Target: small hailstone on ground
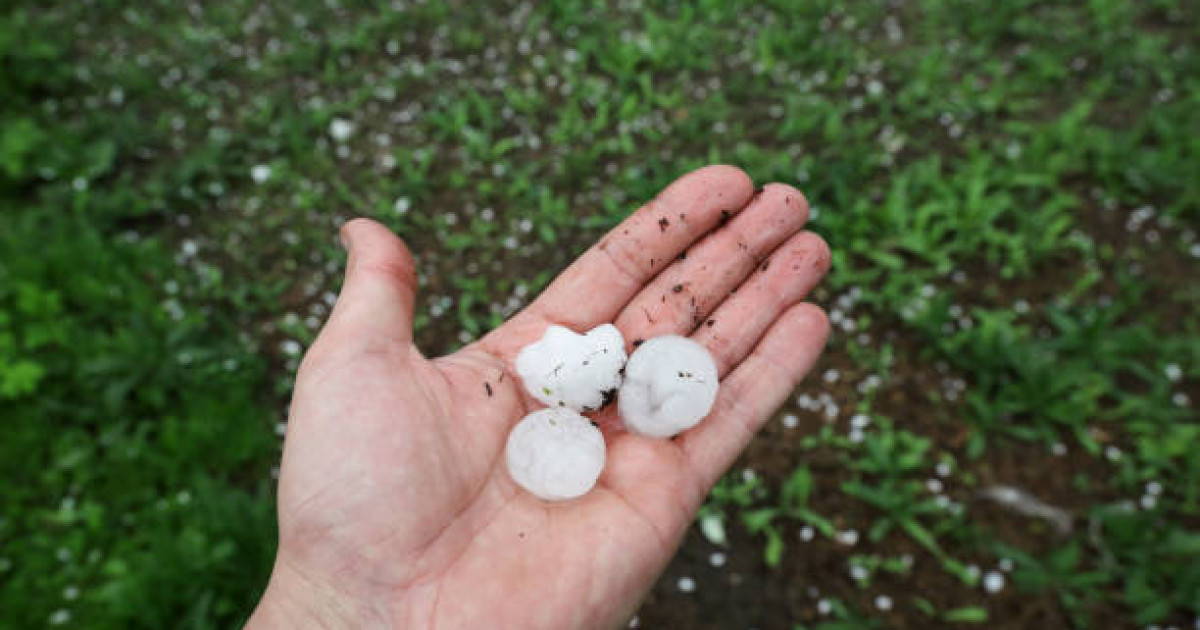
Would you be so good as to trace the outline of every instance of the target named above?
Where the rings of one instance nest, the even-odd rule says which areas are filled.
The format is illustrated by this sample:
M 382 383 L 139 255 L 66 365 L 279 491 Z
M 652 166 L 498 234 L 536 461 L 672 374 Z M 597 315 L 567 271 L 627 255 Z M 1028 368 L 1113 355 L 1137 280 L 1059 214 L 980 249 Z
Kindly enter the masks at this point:
M 827 615 L 831 613 L 833 608 L 831 601 L 827 599 L 822 599 L 818 601 L 817 608 L 819 614 L 823 615 Z
M 709 560 L 711 565 L 718 568 L 724 566 L 726 562 L 726 555 L 721 552 L 713 552 L 710 556 Z
M 670 437 L 694 426 L 708 414 L 716 398 L 718 386 L 718 376 L 715 361 L 703 345 L 680 336 L 668 335 L 651 339 L 636 348 L 625 367 L 625 379 L 620 389 L 619 410 L 626 427 L 633 432 L 653 437 Z
M 887 611 L 892 609 L 893 604 L 893 600 L 888 596 L 884 595 L 880 595 L 875 598 L 875 604 L 877 608 L 883 611 Z
M 340 118 L 335 118 L 330 122 L 329 131 L 331 137 L 338 142 L 344 142 L 349 139 L 353 132 L 353 123 Z
M 998 562 L 998 566 L 1001 571 L 1007 572 L 1011 572 L 1014 567 L 1014 562 L 1009 558 L 1001 558 Z
M 514 427 L 508 438 L 506 446 L 506 460 L 509 473 L 515 482 L 535 496 L 547 500 L 565 500 L 583 495 L 593 487 L 604 466 L 606 453 L 605 441 L 599 429 L 586 418 L 572 410 L 563 408 L 548 408 L 529 414 Z
M 260 184 L 264 183 L 270 179 L 272 175 L 272 166 L 261 164 L 252 167 L 250 172 L 252 180 L 256 183 Z
M 811 541 L 815 535 L 815 531 L 813 527 L 805 525 L 800 531 L 799 535 L 802 541 Z
M 853 546 L 857 543 L 859 535 L 857 531 L 852 529 L 838 532 L 836 536 L 839 543 L 849 546 Z
M 793 414 L 786 414 L 782 419 L 782 423 L 784 427 L 788 429 L 792 429 L 798 426 L 799 418 Z
M 285 354 L 291 356 L 296 356 L 300 354 L 303 349 L 302 345 L 297 341 L 292 339 L 287 339 L 280 343 L 280 350 Z
M 516 358 L 515 368 L 529 394 L 544 404 L 553 407 L 564 407 L 580 412 L 598 410 L 610 401 L 621 384 L 621 370 L 626 361 L 623 336 L 612 324 L 604 324 L 582 335 L 561 326 L 550 326 L 540 340 L 523 348 Z
M 684 593 L 690 593 L 694 591 L 697 585 L 692 577 L 680 577 L 677 583 L 678 589 Z
M 725 545 L 727 538 L 722 518 L 716 514 L 706 514 L 699 519 L 701 532 L 708 541 L 715 545 Z
M 983 586 L 985 591 L 989 593 L 998 593 L 1005 587 L 1005 578 L 1003 574 L 995 571 L 989 571 L 983 578 Z

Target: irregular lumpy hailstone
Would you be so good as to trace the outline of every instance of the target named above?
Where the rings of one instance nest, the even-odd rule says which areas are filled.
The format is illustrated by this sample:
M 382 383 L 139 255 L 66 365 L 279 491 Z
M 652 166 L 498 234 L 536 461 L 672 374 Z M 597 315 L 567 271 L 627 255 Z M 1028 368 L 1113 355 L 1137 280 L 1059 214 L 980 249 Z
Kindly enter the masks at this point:
M 516 483 L 537 497 L 547 500 L 564 500 L 582 496 L 594 486 L 604 466 L 606 450 L 602 432 L 586 418 L 573 410 L 560 407 L 552 407 L 531 413 L 519 422 L 509 435 L 506 446 L 506 461 L 510 474 Z
M 650 339 L 636 349 L 626 364 L 624 382 L 620 389 L 618 401 L 619 412 L 628 430 L 652 437 L 671 437 L 694 426 L 708 414 L 716 398 L 719 383 L 716 365 L 711 355 L 702 344 L 680 336 L 670 335 Z
M 549 407 L 563 407 L 581 412 L 598 410 L 611 400 L 621 383 L 621 370 L 627 359 L 622 335 L 616 327 L 610 324 L 603 324 L 582 335 L 561 326 L 550 326 L 540 340 L 523 348 L 516 358 L 515 368 L 529 394 Z

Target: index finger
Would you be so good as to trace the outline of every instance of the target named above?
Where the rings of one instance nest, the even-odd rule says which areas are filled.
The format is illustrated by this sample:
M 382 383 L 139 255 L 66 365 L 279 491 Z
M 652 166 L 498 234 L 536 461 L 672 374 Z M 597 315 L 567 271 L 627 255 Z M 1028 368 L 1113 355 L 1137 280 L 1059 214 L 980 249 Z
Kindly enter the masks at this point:
M 754 194 L 753 183 L 743 171 L 732 166 L 716 165 L 702 168 L 681 177 L 611 231 L 563 272 L 522 314 L 582 331 L 612 320 L 640 289 L 695 241 L 741 210 Z

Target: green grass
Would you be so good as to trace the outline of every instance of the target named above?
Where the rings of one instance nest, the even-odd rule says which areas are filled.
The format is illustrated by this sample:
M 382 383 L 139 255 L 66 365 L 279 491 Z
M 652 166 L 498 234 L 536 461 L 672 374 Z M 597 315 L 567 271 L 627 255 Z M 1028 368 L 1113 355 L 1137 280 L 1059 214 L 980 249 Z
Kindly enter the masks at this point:
M 862 541 L 842 553 L 882 580 L 861 584 L 844 574 L 813 577 L 830 592 L 829 613 L 810 627 L 918 627 L 933 623 L 997 623 L 1001 606 L 978 588 L 978 571 L 1005 557 L 1014 563 L 1003 608 L 1049 597 L 1072 625 L 1191 623 L 1200 612 L 1200 421 L 1200 335 L 1194 315 L 1200 210 L 1200 13 L 1184 0 L 1056 2 L 619 2 L 608 8 L 568 0 L 490 8 L 433 2 L 372 6 L 335 2 L 182 4 L 99 2 L 11 7 L 0 28 L 0 413 L 5 429 L 0 445 L 0 627 L 228 627 L 245 617 L 263 584 L 273 552 L 272 472 L 291 375 L 326 312 L 340 272 L 334 228 L 353 214 L 377 217 L 406 237 L 421 259 L 420 341 L 429 352 L 445 352 L 485 332 L 526 301 L 581 249 L 675 176 L 708 162 L 738 163 L 758 181 L 788 181 L 804 189 L 836 260 L 819 301 L 838 315 L 828 358 L 801 392 L 832 394 L 840 412 L 826 425 L 820 409 L 789 408 L 815 428 L 788 448 L 796 468 L 722 483 L 704 513 L 763 542 L 764 571 L 799 561 L 806 552 L 793 533 L 808 525 L 826 550 L 843 529 L 858 528 Z M 988 484 L 1008 483 L 1002 463 L 1018 455 L 1070 501 L 1078 527 L 1062 540 L 1038 530 L 1019 541 L 1003 539 L 973 497 Z M 899 593 L 887 615 L 870 605 L 892 577 L 897 547 L 916 549 L 914 572 L 950 581 L 943 599 Z M 940 494 L 926 489 L 940 463 L 952 469 Z M 854 439 L 847 421 L 856 413 L 872 420 Z M 353 125 L 347 141 L 330 136 L 335 120 Z

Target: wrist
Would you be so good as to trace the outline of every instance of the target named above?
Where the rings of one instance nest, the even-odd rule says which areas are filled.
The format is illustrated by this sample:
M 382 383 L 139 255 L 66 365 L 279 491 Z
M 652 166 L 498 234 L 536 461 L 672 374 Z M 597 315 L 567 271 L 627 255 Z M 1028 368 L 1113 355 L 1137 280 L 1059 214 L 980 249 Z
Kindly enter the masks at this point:
M 356 628 L 370 629 L 391 627 L 385 616 L 378 611 L 373 612 L 361 603 L 331 587 L 311 578 L 281 559 L 277 559 L 265 592 L 245 626 L 245 630 L 309 629 L 314 628 L 333 630 Z

